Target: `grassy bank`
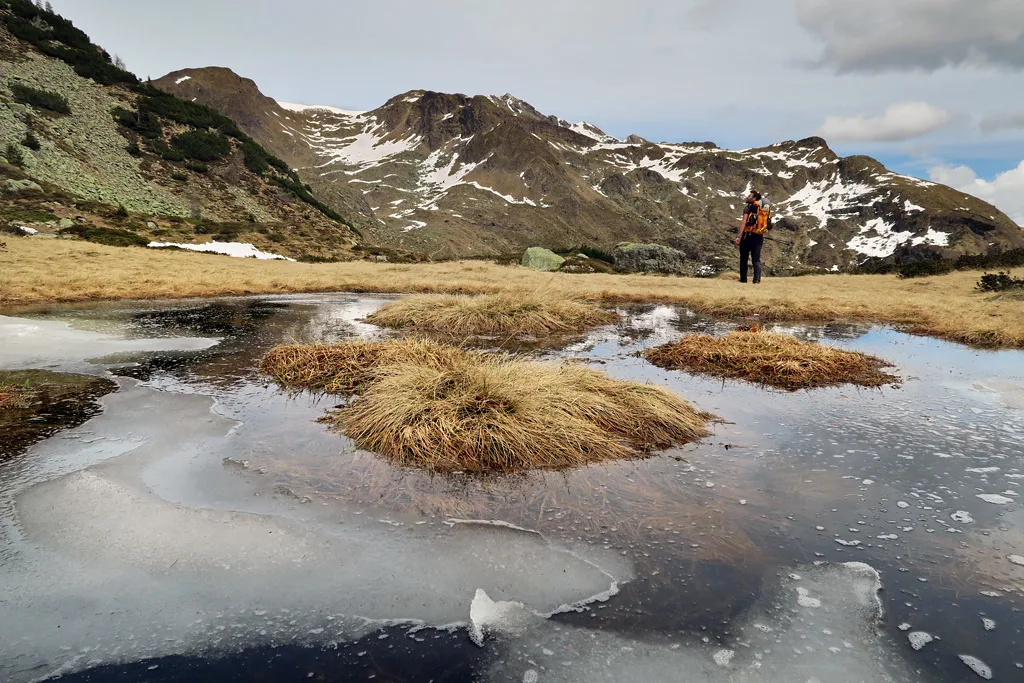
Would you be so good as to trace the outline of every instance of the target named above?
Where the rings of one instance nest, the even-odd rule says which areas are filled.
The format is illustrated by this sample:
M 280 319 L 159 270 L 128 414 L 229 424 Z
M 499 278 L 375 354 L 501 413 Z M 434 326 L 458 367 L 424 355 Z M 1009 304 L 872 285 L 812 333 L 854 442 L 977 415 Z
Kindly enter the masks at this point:
M 1012 293 L 994 294 L 975 291 L 979 272 L 958 272 L 934 277 L 902 280 L 893 275 L 835 275 L 769 279 L 759 286 L 741 285 L 733 279 L 702 279 L 627 275 L 545 273 L 475 261 L 401 265 L 360 262 L 317 264 L 260 261 L 190 253 L 107 247 L 74 241 L 8 238 L 6 252 L 0 252 L 0 306 L 9 311 L 20 305 L 116 298 L 174 298 L 204 296 L 329 291 L 423 293 L 486 293 L 504 291 L 548 291 L 601 302 L 653 301 L 684 304 L 702 313 L 731 317 L 758 315 L 763 320 L 855 320 L 894 323 L 920 333 L 981 346 L 1024 348 L 1024 300 Z M 1024 276 L 1024 269 L 1016 269 L 1013 275 Z

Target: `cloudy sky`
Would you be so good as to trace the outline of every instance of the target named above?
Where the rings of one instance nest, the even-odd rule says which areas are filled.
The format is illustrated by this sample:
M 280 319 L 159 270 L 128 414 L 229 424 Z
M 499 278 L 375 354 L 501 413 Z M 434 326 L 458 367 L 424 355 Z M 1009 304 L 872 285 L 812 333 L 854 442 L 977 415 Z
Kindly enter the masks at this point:
M 56 10 L 69 18 L 141 76 L 157 77 L 182 67 L 225 66 L 255 80 L 265 94 L 284 101 L 370 110 L 399 92 L 417 88 L 472 94 L 513 93 L 544 112 L 572 120 L 587 119 L 618 138 L 634 133 L 659 141 L 711 140 L 724 147 L 741 148 L 821 134 L 839 154 L 868 154 L 904 173 L 939 180 L 983 197 L 1024 225 L 1024 0 L 646 0 L 636 3 L 607 0 L 293 0 L 177 0 L 173 3 L 132 0 L 52 0 Z

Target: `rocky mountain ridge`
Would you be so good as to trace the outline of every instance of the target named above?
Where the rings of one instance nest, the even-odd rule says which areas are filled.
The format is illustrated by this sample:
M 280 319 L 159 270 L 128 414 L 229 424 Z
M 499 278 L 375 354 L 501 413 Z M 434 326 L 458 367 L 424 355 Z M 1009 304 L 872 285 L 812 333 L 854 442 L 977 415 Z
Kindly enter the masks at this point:
M 624 241 L 656 242 L 672 246 L 705 263 L 727 263 L 734 257 L 730 237 L 738 222 L 743 196 L 754 186 L 775 206 L 777 225 L 766 251 L 776 270 L 842 270 L 871 261 L 947 257 L 1024 247 L 1024 231 L 990 204 L 942 185 L 893 173 L 869 157 L 838 157 L 820 137 L 784 142 L 758 149 L 724 150 L 709 142 L 653 143 L 633 135 L 621 142 L 589 123 L 571 123 L 545 114 L 514 96 L 471 96 L 416 90 L 400 94 L 368 113 L 281 103 L 262 95 L 254 83 L 222 68 L 178 70 L 153 84 L 180 97 L 206 103 L 234 119 L 248 133 L 295 168 L 328 204 L 349 213 L 368 240 L 442 257 L 512 253 L 534 245 L 566 248 L 583 244 L 607 248 Z

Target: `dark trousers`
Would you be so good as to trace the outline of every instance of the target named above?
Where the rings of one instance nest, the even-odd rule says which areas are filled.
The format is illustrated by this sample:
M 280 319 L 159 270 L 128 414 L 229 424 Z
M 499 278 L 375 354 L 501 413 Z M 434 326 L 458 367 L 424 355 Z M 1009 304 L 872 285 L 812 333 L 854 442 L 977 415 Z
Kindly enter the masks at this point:
M 760 283 L 762 274 L 761 253 L 765 236 L 751 233 L 745 233 L 740 244 L 740 282 L 747 282 L 748 272 L 748 257 L 753 262 L 753 283 Z

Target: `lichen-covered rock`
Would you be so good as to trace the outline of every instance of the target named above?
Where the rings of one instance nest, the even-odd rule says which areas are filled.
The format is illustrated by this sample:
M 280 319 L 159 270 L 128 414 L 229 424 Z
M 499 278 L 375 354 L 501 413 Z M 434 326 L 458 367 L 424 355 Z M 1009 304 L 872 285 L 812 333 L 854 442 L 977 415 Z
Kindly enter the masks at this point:
M 64 229 L 73 227 L 77 224 L 71 219 L 67 218 L 62 218 L 58 223 L 58 227 Z
M 555 271 L 559 269 L 566 260 L 562 257 L 547 249 L 539 247 L 530 247 L 524 254 L 522 260 L 522 265 L 529 268 L 542 271 Z
M 688 267 L 684 253 L 673 248 L 658 244 L 645 244 L 625 243 L 619 245 L 613 254 L 616 267 L 629 272 L 646 273 L 679 274 L 690 274 L 692 268 Z
M 17 193 L 29 191 L 42 191 L 42 187 L 36 183 L 29 180 L 22 180 L 8 179 L 4 181 L 4 191 L 10 193 Z

